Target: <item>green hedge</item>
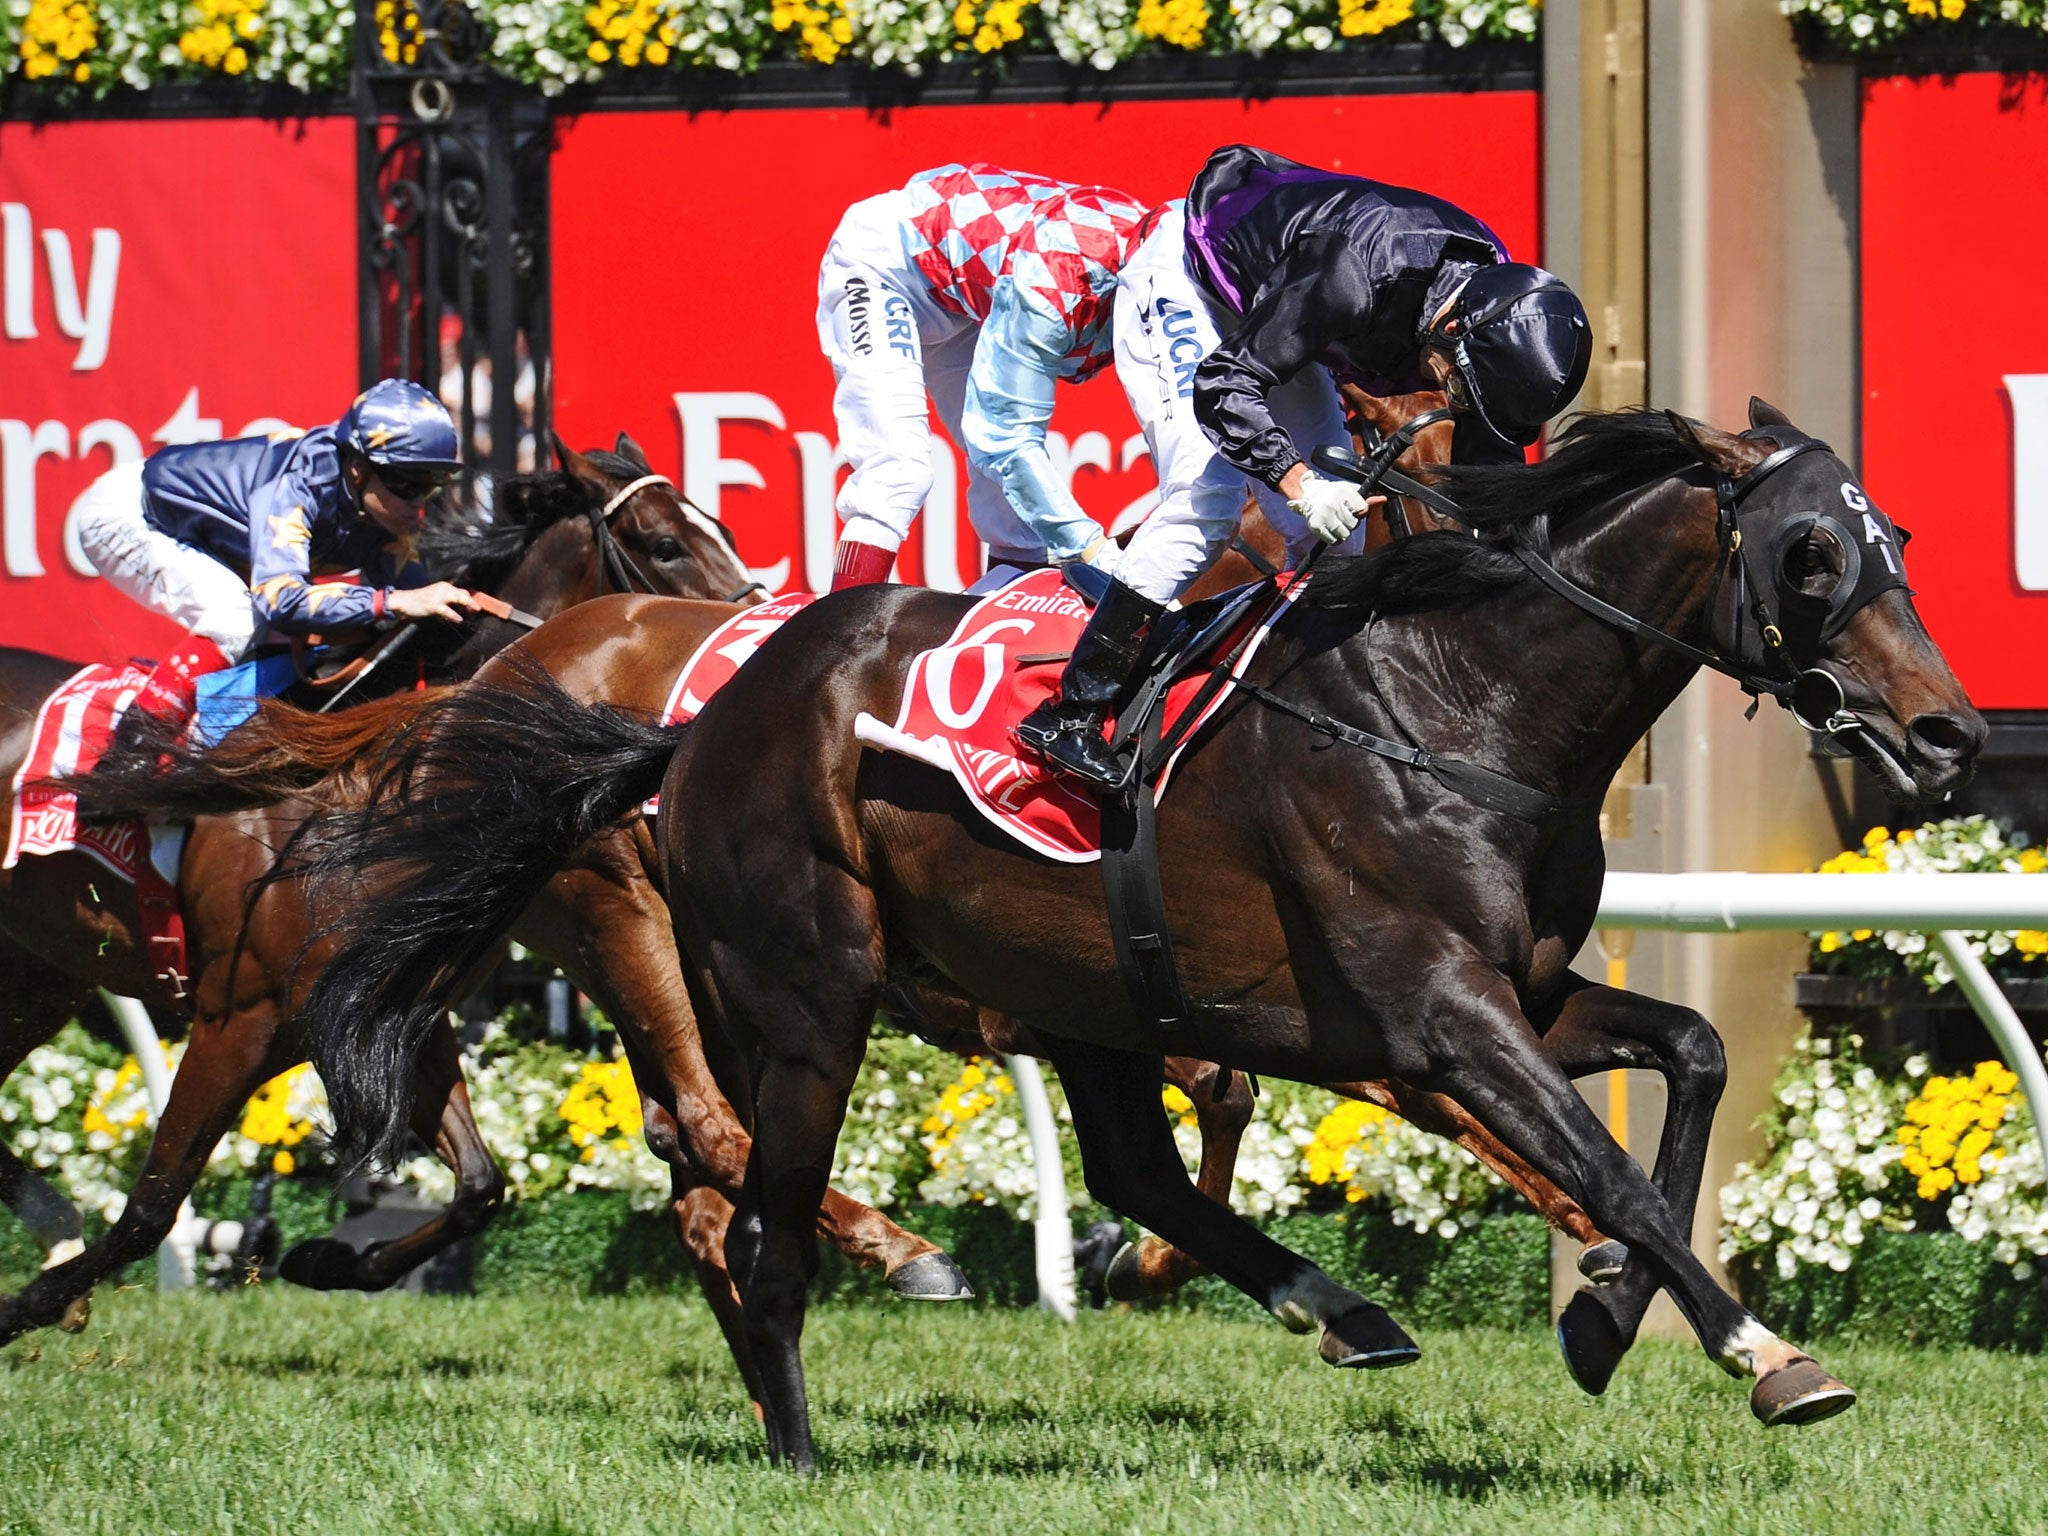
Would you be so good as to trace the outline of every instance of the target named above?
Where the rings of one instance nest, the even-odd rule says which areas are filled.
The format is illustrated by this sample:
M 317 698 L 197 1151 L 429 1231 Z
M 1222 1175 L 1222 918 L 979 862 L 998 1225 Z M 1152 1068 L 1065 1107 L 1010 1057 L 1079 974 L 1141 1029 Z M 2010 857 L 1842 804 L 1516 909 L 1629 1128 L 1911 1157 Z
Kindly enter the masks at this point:
M 1742 1299 L 1767 1325 L 1797 1339 L 1834 1335 L 1907 1344 L 1972 1345 L 2039 1352 L 2048 1338 L 2048 1280 L 2038 1274 L 2022 1281 L 1994 1257 L 1989 1243 L 1972 1243 L 1953 1232 L 1901 1233 L 1878 1231 L 1868 1235 L 1856 1266 L 1844 1273 L 1807 1265 L 1788 1280 L 1758 1266 L 1739 1267 L 1734 1274 Z
M 1380 1302 L 1414 1326 L 1541 1326 L 1548 1306 L 1548 1239 L 1544 1223 L 1534 1215 L 1495 1216 L 1453 1242 L 1399 1228 L 1366 1212 L 1348 1211 L 1336 1215 L 1291 1215 L 1264 1224 L 1269 1234 Z M 695 1286 L 664 1219 L 628 1210 L 622 1196 L 587 1193 L 510 1209 L 481 1240 L 474 1282 L 481 1293 L 560 1285 L 588 1293 L 670 1290 Z M 915 1206 L 900 1215 L 904 1225 L 944 1247 L 964 1269 L 985 1305 L 1026 1305 L 1036 1298 L 1033 1228 L 995 1207 Z M 815 1293 L 825 1302 L 881 1298 L 888 1294 L 877 1272 L 858 1270 L 830 1248 L 823 1250 Z M 1264 1315 L 1256 1304 L 1221 1282 L 1207 1277 L 1165 1304 L 1255 1318 Z
M 1843 1273 L 1807 1266 L 1788 1280 L 1753 1266 L 1737 1266 L 1734 1277 L 1743 1300 L 1770 1326 L 1798 1340 L 1835 1336 L 1912 1344 L 1969 1345 L 2039 1352 L 2048 1341 L 2048 1275 L 2019 1280 L 1982 1245 L 1948 1232 L 1904 1233 L 1870 1233 L 1855 1269 Z M 1416 1327 L 1541 1327 L 1548 1305 L 1548 1233 L 1534 1214 L 1495 1215 L 1453 1241 L 1397 1227 L 1371 1212 L 1353 1209 L 1330 1215 L 1289 1215 L 1264 1223 L 1265 1231 Z M 563 1288 L 586 1294 L 693 1293 L 696 1285 L 664 1215 L 632 1211 L 623 1194 L 583 1193 L 508 1207 L 476 1244 L 474 1284 L 480 1294 Z M 1028 1305 L 1036 1295 L 1032 1229 L 996 1208 L 919 1206 L 900 1214 L 904 1225 L 946 1248 L 966 1271 L 985 1305 Z M 287 1244 L 328 1231 L 339 1215 L 322 1185 L 283 1181 L 274 1192 L 274 1210 Z M 886 1297 L 880 1278 L 825 1249 L 815 1292 L 822 1301 L 854 1301 Z M 14 1291 L 33 1276 L 40 1254 L 20 1223 L 0 1217 L 0 1290 Z M 1257 1305 L 1214 1278 L 1204 1278 L 1164 1305 L 1248 1317 L 1261 1316 Z M 207 1215 L 240 1216 L 248 1203 L 246 1181 L 228 1181 L 214 1187 L 202 1207 Z

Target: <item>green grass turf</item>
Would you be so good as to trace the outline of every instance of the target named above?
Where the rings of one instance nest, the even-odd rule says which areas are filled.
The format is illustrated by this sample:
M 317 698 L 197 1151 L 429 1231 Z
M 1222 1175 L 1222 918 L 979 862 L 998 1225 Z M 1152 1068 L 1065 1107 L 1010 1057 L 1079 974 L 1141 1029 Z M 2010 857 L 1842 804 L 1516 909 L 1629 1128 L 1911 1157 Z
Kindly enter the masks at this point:
M 1307 1533 L 1719 1531 L 1995 1533 L 2048 1530 L 2048 1361 L 2010 1354 L 1838 1345 L 1820 1355 L 1865 1395 L 1849 1415 L 1815 1427 L 1766 1431 L 1749 1416 L 1745 1392 L 1690 1347 L 1646 1342 L 1601 1401 L 1577 1393 L 1543 1333 L 1426 1333 L 1422 1364 L 1383 1374 L 1332 1371 L 1278 1327 L 1184 1314 L 1099 1314 L 1067 1327 L 1029 1311 L 844 1304 L 813 1312 L 806 1348 L 825 1475 L 806 1483 L 770 1468 L 709 1316 L 696 1300 L 531 1295 L 490 1299 L 322 1296 L 272 1286 L 253 1294 L 163 1296 L 139 1287 L 101 1296 L 86 1335 L 39 1334 L 0 1350 L 0 1532 L 603 1533 L 662 1531 L 1000 1533 L 1129 1531 Z

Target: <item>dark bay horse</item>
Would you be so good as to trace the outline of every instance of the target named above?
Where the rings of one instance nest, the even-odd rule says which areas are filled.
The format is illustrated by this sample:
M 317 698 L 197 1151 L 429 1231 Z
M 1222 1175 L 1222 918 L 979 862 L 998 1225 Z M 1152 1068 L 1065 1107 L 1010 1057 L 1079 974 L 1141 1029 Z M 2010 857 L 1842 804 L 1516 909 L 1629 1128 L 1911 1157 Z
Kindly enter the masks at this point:
M 213 1148 L 257 1084 L 305 1057 L 283 1021 L 289 1014 L 294 960 L 307 932 L 304 899 L 287 885 L 251 893 L 307 807 L 285 803 L 196 821 L 188 837 L 178 884 L 194 978 L 190 997 L 174 997 L 140 952 L 133 893 L 80 854 L 29 858 L 0 876 L 0 1075 L 11 1071 L 102 987 L 190 1014 L 192 1034 L 140 1180 L 121 1220 L 99 1242 L 47 1270 L 18 1296 L 0 1302 L 0 1339 L 66 1318 L 82 1325 L 84 1300 L 103 1275 L 157 1247 Z M 499 488 L 497 519 L 481 537 L 461 537 L 452 575 L 507 596 L 517 607 L 550 614 L 591 594 L 604 579 L 604 546 L 638 584 L 660 592 L 727 597 L 751 583 L 721 531 L 647 476 L 645 460 L 623 439 L 620 454 L 564 455 L 565 471 L 508 481 Z M 293 1270 L 322 1284 L 379 1287 L 490 1217 L 502 1181 L 471 1119 L 452 1036 L 436 1041 L 421 1065 L 421 1134 L 457 1172 L 456 1205 L 412 1236 L 359 1257 L 325 1252 L 316 1275 L 301 1254 Z M 11 784 L 42 701 L 77 665 L 23 651 L 0 651 L 0 687 L 11 720 L 0 740 L 0 774 Z M 75 1246 L 83 1228 L 77 1211 L 0 1145 L 0 1195 L 60 1257 Z M 385 728 L 392 706 L 374 704 L 324 717 L 331 764 L 344 765 Z M 518 630 L 486 619 L 467 645 L 471 667 Z M 152 779 L 156 751 L 144 744 L 131 753 L 132 782 Z M 104 785 L 108 803 L 120 798 L 118 770 Z M 168 808 L 153 794 L 132 810 Z
M 1315 1083 L 1394 1077 L 1450 1097 L 1630 1250 L 1621 1279 L 1576 1298 L 1561 1336 L 1580 1381 L 1602 1387 L 1657 1286 L 1668 1288 L 1714 1360 L 1755 1382 L 1751 1405 L 1766 1422 L 1807 1422 L 1848 1407 L 1854 1394 L 1716 1287 L 1687 1244 L 1723 1064 L 1712 1028 L 1692 1011 L 1584 981 L 1566 968 L 1592 926 L 1603 873 L 1597 804 L 1625 754 L 1707 659 L 1802 705 L 1900 793 L 1935 799 L 1967 779 L 1986 731 L 1922 627 L 1896 571 L 1898 539 L 1839 459 L 1759 403 L 1744 436 L 1649 412 L 1582 418 L 1543 464 L 1455 471 L 1449 480 L 1472 534 L 1430 533 L 1318 571 L 1251 669 L 1254 685 L 1206 728 L 1159 811 L 1161 860 L 1191 1019 L 1167 1030 L 1139 1017 L 1117 975 L 1096 872 L 1036 858 L 987 830 L 944 775 L 856 743 L 854 716 L 893 713 L 912 657 L 944 641 L 964 610 L 961 599 L 897 588 L 845 592 L 794 618 L 688 728 L 660 730 L 616 712 L 576 707 L 535 671 L 510 688 L 462 688 L 413 750 L 507 816 L 478 838 L 510 900 L 658 784 L 665 869 L 684 972 L 725 1093 L 755 1127 L 745 1186 L 726 1242 L 777 1458 L 814 1462 L 799 1348 L 816 1213 L 875 1004 L 893 979 L 943 986 L 1022 1021 L 1061 1071 L 1093 1195 L 1175 1243 L 1298 1330 L 1320 1328 L 1322 1358 L 1349 1367 L 1405 1364 L 1416 1346 L 1387 1314 L 1192 1189 L 1156 1101 L 1162 1053 L 1219 1057 L 1231 1066 Z M 406 1079 L 316 994 L 308 1021 L 345 1137 L 388 1146 Z M 1622 1065 L 1662 1066 L 1681 1083 L 1649 1176 L 1613 1143 L 1569 1078 Z M 1411 741 L 1532 788 L 1547 809 L 1524 817 L 1488 809 L 1439 778 L 1345 744 L 1344 732 Z M 1592 613 L 1558 586 L 1614 605 Z

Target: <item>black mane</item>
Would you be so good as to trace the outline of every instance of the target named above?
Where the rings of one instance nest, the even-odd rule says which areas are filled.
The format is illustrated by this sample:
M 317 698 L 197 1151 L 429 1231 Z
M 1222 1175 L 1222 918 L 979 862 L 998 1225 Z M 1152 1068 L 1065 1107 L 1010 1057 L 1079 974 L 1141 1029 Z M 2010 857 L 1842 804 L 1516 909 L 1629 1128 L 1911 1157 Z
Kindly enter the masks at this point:
M 593 504 L 593 487 L 565 471 L 557 470 L 504 478 L 496 483 L 489 513 L 474 505 L 444 508 L 431 517 L 420 539 L 420 556 L 433 576 L 476 590 L 494 591 L 548 529 L 566 518 L 583 516 Z M 626 483 L 647 473 L 643 467 L 615 453 L 599 450 L 582 456 L 605 475 Z
M 1537 464 L 1447 465 L 1436 471 L 1445 493 L 1461 507 L 1461 519 L 1473 533 L 1431 532 L 1402 539 L 1367 556 L 1322 559 L 1303 599 L 1305 605 L 1344 615 L 1391 614 L 1465 606 L 1528 576 L 1514 552 L 1518 547 L 1547 554 L 1552 530 L 1697 461 L 1663 410 L 1633 409 L 1577 416 L 1556 439 L 1553 451 Z

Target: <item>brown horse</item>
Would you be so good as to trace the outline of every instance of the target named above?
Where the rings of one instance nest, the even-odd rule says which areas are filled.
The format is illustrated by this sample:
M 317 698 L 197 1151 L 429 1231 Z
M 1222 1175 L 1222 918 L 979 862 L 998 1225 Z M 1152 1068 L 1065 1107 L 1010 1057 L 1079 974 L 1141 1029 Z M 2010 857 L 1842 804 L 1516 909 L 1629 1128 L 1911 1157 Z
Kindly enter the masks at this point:
M 590 609 L 567 623 L 548 626 L 521 649 L 582 699 L 646 709 L 674 671 L 726 614 L 686 605 L 624 604 Z M 185 765 L 178 788 L 213 810 L 253 804 L 250 787 L 267 781 L 276 794 L 295 791 L 356 750 L 352 736 L 339 751 L 322 748 L 331 725 L 278 710 L 230 742 L 228 750 Z M 1454 1101 L 1392 1081 L 1331 1085 L 1336 1092 L 1379 1104 L 1466 1147 L 1532 1202 L 1550 1221 L 1587 1245 L 1580 1266 L 1591 1279 L 1612 1278 L 1624 1250 L 1603 1240 L 1575 1204 L 1477 1125 Z M 658 1117 L 658 1152 L 682 1145 L 707 1182 L 693 1209 L 693 1252 L 718 1251 L 729 1207 L 717 1192 L 736 1193 L 749 1143 L 714 1092 L 696 1099 L 701 1117 L 674 1128 Z M 1166 1064 L 1166 1078 L 1190 1097 L 1200 1121 L 1203 1146 L 1198 1188 L 1225 1201 L 1252 1101 L 1247 1077 L 1192 1058 L 1173 1057 Z M 587 924 L 610 936 L 622 958 L 662 950 L 666 908 L 651 896 L 653 876 L 634 862 L 649 846 L 634 815 L 599 834 L 578 858 L 611 872 L 612 882 L 644 900 Z M 903 1026 L 959 1052 L 1032 1050 L 1030 1039 L 1014 1022 L 928 990 L 892 989 L 884 1008 Z M 1153 1236 L 1119 1254 L 1107 1277 L 1112 1294 L 1125 1300 L 1167 1294 L 1203 1271 L 1193 1259 Z M 1252 501 L 1234 550 L 1195 587 L 1190 601 L 1220 593 L 1284 562 L 1285 550 Z M 1386 438 L 1446 403 L 1440 392 L 1383 399 L 1347 389 L 1347 406 L 1362 444 Z M 1449 460 L 1448 422 L 1423 427 L 1399 464 L 1414 474 Z M 892 1267 L 919 1254 L 892 1237 L 893 1248 L 872 1248 L 900 1288 L 919 1272 Z M 1402 531 L 1440 527 L 1438 516 L 1417 502 L 1401 510 Z M 1395 516 L 1369 524 L 1369 547 L 1378 548 L 1395 537 Z M 828 1204 L 826 1232 L 845 1249 L 856 1230 L 839 1223 Z M 439 941 L 415 923 L 410 927 L 421 948 L 435 952 Z M 613 976 L 596 988 L 611 993 L 633 986 L 631 977 Z M 159 779 L 146 792 L 161 799 L 170 789 Z M 677 1043 L 687 1050 L 695 1035 L 682 1034 Z M 699 1059 L 696 1078 L 708 1080 Z
M 1061 1071 L 1092 1193 L 1192 1254 L 1295 1330 L 1321 1328 L 1323 1359 L 1350 1367 L 1402 1364 L 1419 1352 L 1388 1314 L 1194 1191 L 1157 1105 L 1161 1052 L 1218 1054 L 1232 1066 L 1313 1083 L 1393 1077 L 1452 1099 L 1630 1249 L 1621 1279 L 1577 1297 L 1560 1333 L 1575 1376 L 1599 1390 L 1658 1286 L 1669 1290 L 1713 1359 L 1755 1382 L 1751 1405 L 1765 1422 L 1808 1422 L 1848 1407 L 1854 1394 L 1717 1288 L 1687 1244 L 1723 1061 L 1713 1029 L 1692 1011 L 1584 981 L 1567 968 L 1593 923 L 1603 871 L 1596 808 L 1625 754 L 1704 662 L 1730 672 L 1843 738 L 1898 794 L 1937 798 L 1968 778 L 1986 731 L 1920 624 L 1898 570 L 1897 537 L 1837 458 L 1759 402 L 1742 437 L 1653 412 L 1582 418 L 1543 464 L 1456 470 L 1448 478 L 1471 534 L 1428 533 L 1356 562 L 1327 562 L 1259 655 L 1248 691 L 1204 730 L 1159 811 L 1160 854 L 1191 1020 L 1165 1029 L 1140 1016 L 1120 983 L 1095 872 L 1039 859 L 988 832 L 944 775 L 857 744 L 854 716 L 892 713 L 912 657 L 946 639 L 962 600 L 899 588 L 842 593 L 792 620 L 688 728 L 659 730 L 620 713 L 576 707 L 533 668 L 512 686 L 456 689 L 395 765 L 473 791 L 406 806 L 415 835 L 449 835 L 483 803 L 510 812 L 467 840 L 501 894 L 475 914 L 488 927 L 629 803 L 660 787 L 664 865 L 685 973 L 725 1093 L 755 1127 L 745 1186 L 727 1239 L 775 1456 L 807 1468 L 814 1459 L 799 1349 L 817 1206 L 876 1002 L 895 977 L 943 985 L 1023 1021 Z M 331 966 L 309 1001 L 308 1023 L 345 1140 L 388 1148 L 402 1128 L 407 1079 L 365 1037 L 355 970 Z M 1654 1172 L 1647 1176 L 1611 1141 L 1569 1077 L 1637 1063 L 1663 1066 L 1679 1079 Z M 1440 752 L 1419 767 L 1361 747 L 1407 738 Z
M 293 886 L 261 883 L 274 854 L 303 819 L 306 805 L 287 803 L 198 819 L 188 838 L 179 884 L 196 982 L 190 999 L 173 998 L 139 952 L 133 896 L 79 854 L 30 859 L 0 876 L 0 1071 L 10 1071 L 100 987 L 191 1011 L 192 1035 L 141 1177 L 119 1223 L 90 1248 L 50 1268 L 18 1296 L 0 1302 L 0 1339 L 65 1318 L 82 1325 L 84 1300 L 103 1275 L 157 1247 L 220 1137 L 257 1083 L 304 1058 L 295 1035 L 285 1029 L 307 924 L 303 899 Z M 662 484 L 645 483 L 646 462 L 624 438 L 620 454 L 564 455 L 565 472 L 511 481 L 500 487 L 497 519 L 486 532 L 454 541 L 462 578 L 545 615 L 623 581 L 659 592 L 732 596 L 753 585 L 722 532 Z M 458 1175 L 456 1203 L 413 1235 L 359 1255 L 335 1245 L 310 1245 L 288 1258 L 287 1276 L 323 1286 L 380 1287 L 490 1218 L 503 1182 L 470 1117 L 452 1033 L 442 1030 L 421 1063 L 420 1130 Z M 0 768 L 12 782 L 40 702 L 76 665 L 19 651 L 0 653 L 0 688 L 11 694 L 19 718 L 0 743 Z M 77 1244 L 79 1213 L 1 1146 L 0 1195 L 60 1255 Z M 322 717 L 327 768 L 343 765 L 417 703 L 405 698 Z M 643 1004 L 593 987 L 639 1048 L 634 1025 L 656 1040 L 670 1032 L 658 987 Z M 659 1049 L 641 1054 L 639 1081 L 690 1090 L 703 1069 L 676 1068 Z M 139 743 L 129 784 L 154 780 L 155 745 Z M 94 787 L 111 809 L 123 786 L 116 771 Z M 220 770 L 231 777 L 247 763 L 228 750 Z M 499 644 L 515 632 L 510 625 L 486 622 Z M 493 648 L 481 633 L 470 642 L 476 660 Z M 152 791 L 142 803 L 161 811 L 166 801 Z M 571 941 L 550 934 L 548 944 L 571 952 Z
M 579 979 L 620 1018 L 660 1006 L 643 1000 L 650 986 L 674 996 L 679 978 L 669 973 L 648 974 L 649 958 L 666 953 L 666 910 L 645 867 L 652 859 L 652 843 L 636 816 L 592 840 L 565 875 L 522 917 L 517 936 L 543 953 L 582 956 Z M 577 696 L 650 711 L 664 696 L 674 669 L 730 611 L 697 604 L 633 601 L 593 605 L 533 636 L 523 648 Z M 172 781 L 152 775 L 136 805 L 181 798 L 188 809 L 221 811 L 308 789 L 337 762 L 353 762 L 363 736 L 336 723 L 272 708 L 215 752 L 187 761 Z M 694 1254 L 717 1254 L 744 1166 L 748 1140 L 710 1083 L 691 1029 L 673 1028 L 659 1038 L 667 1081 L 684 1087 L 649 1107 L 648 1132 L 661 1156 L 696 1171 L 689 1191 L 678 1185 Z M 1466 1145 L 1575 1236 L 1598 1241 L 1581 1212 L 1449 1102 L 1391 1083 L 1367 1083 L 1337 1089 L 1374 1100 Z M 1198 1061 L 1175 1058 L 1167 1076 L 1188 1093 L 1201 1117 L 1204 1143 L 1200 1186 L 1220 1200 L 1227 1196 L 1238 1143 L 1251 1109 L 1246 1078 Z M 825 1210 L 825 1232 L 858 1259 L 884 1264 L 896 1288 L 908 1294 L 955 1295 L 943 1256 L 832 1195 Z M 901 997 L 903 1023 L 960 1049 L 1019 1049 L 1013 1027 L 990 1015 L 986 1032 L 972 1009 L 929 993 Z M 1201 1271 L 1188 1257 L 1151 1238 L 1112 1267 L 1110 1282 L 1118 1295 L 1162 1294 Z M 1386 402 L 1360 396 L 1352 404 L 1368 429 L 1390 434 L 1419 411 L 1442 405 L 1441 395 Z M 1252 558 L 1269 563 L 1282 557 L 1276 535 L 1255 516 L 1246 523 Z M 1417 468 L 1448 456 L 1448 429 L 1432 427 L 1403 466 Z M 706 1275 L 707 1293 L 720 1302 L 730 1289 Z M 1207 584 L 1220 589 L 1235 574 L 1227 565 Z M 1255 574 L 1243 556 L 1232 556 L 1244 579 Z M 364 910 L 387 910 L 372 898 Z

